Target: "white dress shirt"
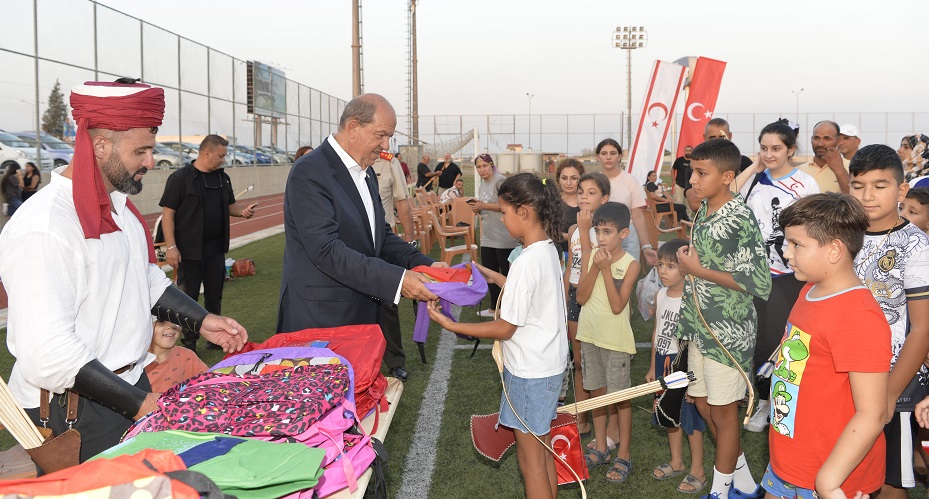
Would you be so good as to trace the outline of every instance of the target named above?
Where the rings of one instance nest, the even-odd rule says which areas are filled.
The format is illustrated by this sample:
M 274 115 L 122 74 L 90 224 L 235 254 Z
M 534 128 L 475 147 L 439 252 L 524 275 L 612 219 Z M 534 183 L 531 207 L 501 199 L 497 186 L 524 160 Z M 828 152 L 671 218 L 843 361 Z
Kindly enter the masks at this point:
M 24 408 L 38 408 L 40 387 L 57 394 L 73 386 L 75 376 L 81 367 L 96 358 L 112 371 L 136 362 L 134 367 L 118 376 L 132 384 L 136 383 L 144 371 L 144 365 L 153 358 L 148 352 L 152 337 L 151 308 L 171 283 L 157 266 L 149 263 L 146 230 L 126 206 L 127 195 L 117 192 L 110 194 L 114 221 L 123 230 L 101 235 L 100 239 L 85 239 L 73 202 L 72 180 L 59 174 L 66 166 L 52 172 L 50 183 L 21 207 L 0 234 L 0 276 L 9 296 L 7 342 L 9 350 L 16 359 L 8 384 L 14 396 Z
M 335 139 L 333 134 L 328 137 L 327 141 L 333 148 L 346 167 L 354 182 L 363 203 L 367 216 L 371 230 L 372 244 L 376 246 L 375 226 L 374 201 L 371 191 L 366 184 L 367 166 L 362 167 L 341 147 Z M 406 270 L 404 268 L 404 273 L 399 284 L 395 295 L 394 304 L 399 303 L 401 289 Z M 380 198 L 376 201 L 380 204 Z

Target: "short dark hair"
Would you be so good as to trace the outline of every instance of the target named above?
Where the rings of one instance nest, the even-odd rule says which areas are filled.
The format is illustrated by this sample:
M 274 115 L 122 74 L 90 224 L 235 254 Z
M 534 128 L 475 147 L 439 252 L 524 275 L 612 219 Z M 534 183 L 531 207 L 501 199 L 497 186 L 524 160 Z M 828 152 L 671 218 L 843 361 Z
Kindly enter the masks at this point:
M 929 205 L 929 187 L 917 187 L 909 189 L 909 190 L 906 196 L 907 199 L 912 199 L 918 202 L 923 205 Z
M 605 224 L 613 224 L 617 230 L 621 230 L 629 228 L 631 218 L 631 214 L 629 208 L 625 204 L 617 202 L 610 201 L 599 207 L 594 213 L 592 219 L 592 223 L 594 227 Z
M 611 138 L 607 138 L 599 142 L 595 150 L 596 154 L 599 154 L 603 147 L 609 145 L 614 147 L 618 150 L 619 154 L 623 154 L 623 149 L 617 141 Z
M 591 181 L 595 182 L 603 195 L 610 196 L 611 186 L 609 179 L 603 174 L 599 172 L 589 172 L 584 174 L 579 178 L 578 185 L 579 186 L 586 181 Z
M 677 238 L 665 242 L 660 245 L 657 251 L 658 258 L 659 260 L 666 259 L 678 264 L 677 252 L 681 248 L 689 245 L 688 240 Z
M 720 118 L 711 118 L 705 126 L 705 129 L 710 126 L 714 126 L 720 128 L 724 128 L 730 135 L 731 133 L 730 126 L 727 120 Z
M 218 135 L 210 134 L 203 139 L 200 144 L 200 150 L 212 150 L 218 147 L 228 147 L 229 142 L 224 138 Z
M 870 171 L 879 170 L 890 170 L 898 184 L 904 183 L 904 173 L 902 161 L 896 151 L 892 148 L 886 145 L 880 144 L 872 144 L 864 147 L 859 150 L 851 160 L 849 164 L 849 173 L 852 178 L 862 175 Z
M 834 240 L 843 242 L 853 259 L 862 248 L 865 234 L 869 225 L 869 219 L 861 204 L 850 195 L 837 193 L 820 193 L 802 197 L 781 212 L 779 220 L 782 228 L 803 226 L 807 234 L 822 246 Z
M 827 120 L 823 120 L 816 123 L 813 128 L 814 131 L 821 124 L 828 124 L 834 128 L 836 132 L 836 135 L 838 135 L 840 131 L 840 126 L 835 121 Z
M 737 174 L 741 163 L 742 155 L 738 148 L 732 141 L 721 138 L 716 138 L 707 140 L 695 147 L 691 153 L 691 161 L 710 161 L 718 168 L 720 172 L 731 171 Z

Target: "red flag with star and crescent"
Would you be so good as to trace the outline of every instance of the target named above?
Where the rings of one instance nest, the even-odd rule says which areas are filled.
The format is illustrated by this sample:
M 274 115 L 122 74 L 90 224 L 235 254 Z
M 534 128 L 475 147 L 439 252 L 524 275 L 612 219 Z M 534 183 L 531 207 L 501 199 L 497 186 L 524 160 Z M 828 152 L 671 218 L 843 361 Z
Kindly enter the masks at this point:
M 693 147 L 703 142 L 704 130 L 707 122 L 712 119 L 718 96 L 724 71 L 726 66 L 726 62 L 703 57 L 699 57 L 696 62 L 691 77 L 690 91 L 682 120 L 682 124 L 676 157 L 684 156 L 684 147 L 689 146 Z
M 670 131 L 671 121 L 685 76 L 686 68 L 680 65 L 656 60 L 652 70 L 637 128 L 634 134 L 627 170 L 643 185 L 649 172 L 660 170 L 664 155 L 664 145 Z

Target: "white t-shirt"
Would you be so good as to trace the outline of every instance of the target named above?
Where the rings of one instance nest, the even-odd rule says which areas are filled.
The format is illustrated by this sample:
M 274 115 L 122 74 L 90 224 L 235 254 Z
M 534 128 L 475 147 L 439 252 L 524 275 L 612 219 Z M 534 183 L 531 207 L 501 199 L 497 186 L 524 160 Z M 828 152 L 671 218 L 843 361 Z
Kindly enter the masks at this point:
M 767 258 L 772 276 L 776 276 L 793 273 L 787 264 L 787 259 L 783 256 L 787 246 L 784 232 L 779 223 L 780 212 L 801 197 L 821 192 L 819 186 L 813 177 L 795 167 L 790 173 L 778 179 L 772 179 L 768 169 L 761 173 L 758 182 L 752 187 L 755 176 L 750 177 L 740 190 L 740 194 L 745 202 L 753 212 L 766 245 Z
M 513 263 L 509 271 L 501 302 L 500 318 L 518 327 L 510 340 L 501 341 L 504 365 L 511 374 L 524 378 L 543 378 L 563 373 L 567 366 L 568 346 L 564 289 L 560 262 L 558 256 L 559 249 L 550 239 L 528 245 Z
M 575 227 L 569 239 L 569 249 L 571 256 L 569 280 L 570 284 L 577 286 L 581 275 L 581 270 L 582 254 L 579 228 Z M 591 226 L 589 233 L 591 245 L 596 245 L 596 236 L 595 229 Z
M 620 174 L 610 179 L 610 191 L 609 201 L 618 202 L 626 205 L 631 211 L 637 208 L 643 208 L 647 206 L 644 187 L 627 171 L 620 169 Z M 623 249 L 629 253 L 637 260 L 641 260 L 641 249 L 640 240 L 635 225 L 630 220 L 629 234 L 623 241 L 622 245 Z
M 72 180 L 59 174 L 66 167 L 60 167 L 52 173 L 50 182 L 19 209 L 0 234 L 0 275 L 9 294 L 7 346 L 16 359 L 8 385 L 19 404 L 26 408 L 38 407 L 40 387 L 58 394 L 73 386 L 75 375 L 88 362 L 97 358 L 107 369 L 115 370 L 134 362 L 136 366 L 118 376 L 134 385 L 143 374 L 145 364 L 155 357 L 147 352 L 152 336 L 151 308 L 171 283 L 157 265 L 149 263 L 146 230 L 126 205 L 127 195 L 117 192 L 110 193 L 113 220 L 122 230 L 101 235 L 99 239 L 85 239 L 73 200 Z
M 656 331 L 653 344 L 656 354 L 661 355 L 671 355 L 679 353 L 678 341 L 675 333 L 677 329 L 682 298 L 682 296 L 674 297 L 667 297 L 668 288 L 662 287 L 657 294 L 656 305 Z
M 864 241 L 864 245 L 855 258 L 856 273 L 865 286 L 869 288 L 886 316 L 892 333 L 892 366 L 896 361 L 910 330 L 910 319 L 908 315 L 908 301 L 929 299 L 929 237 L 904 218 L 904 223 L 889 231 L 867 232 Z M 929 384 L 929 370 L 924 366 L 920 366 L 920 370 L 897 400 L 897 410 L 910 411 L 924 396 L 925 387 Z

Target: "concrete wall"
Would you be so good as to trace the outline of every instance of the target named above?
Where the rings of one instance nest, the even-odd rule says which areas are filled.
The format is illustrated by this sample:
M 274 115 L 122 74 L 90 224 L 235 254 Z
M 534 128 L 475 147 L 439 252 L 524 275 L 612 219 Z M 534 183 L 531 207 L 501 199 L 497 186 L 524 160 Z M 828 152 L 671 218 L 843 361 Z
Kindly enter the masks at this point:
M 283 165 L 281 166 L 260 166 L 226 167 L 225 171 L 231 178 L 234 193 L 237 195 L 250 185 L 254 184 L 254 189 L 241 197 L 245 199 L 269 195 L 283 193 L 291 165 Z M 158 204 L 163 193 L 167 177 L 176 170 L 159 168 L 148 171 L 143 180 L 143 190 L 137 195 L 131 196 L 131 199 L 143 215 L 160 212 L 161 208 Z

